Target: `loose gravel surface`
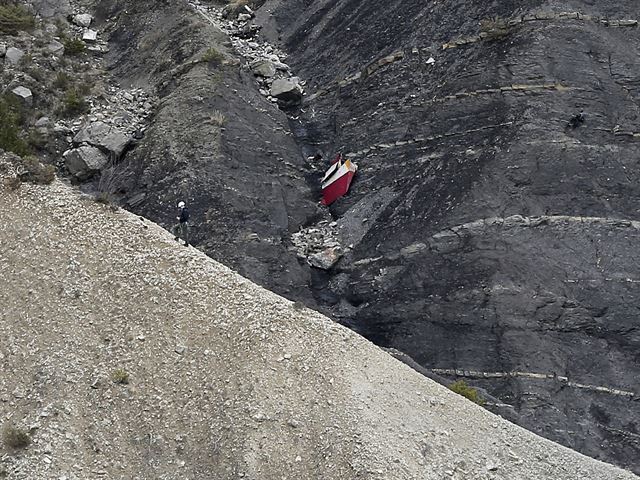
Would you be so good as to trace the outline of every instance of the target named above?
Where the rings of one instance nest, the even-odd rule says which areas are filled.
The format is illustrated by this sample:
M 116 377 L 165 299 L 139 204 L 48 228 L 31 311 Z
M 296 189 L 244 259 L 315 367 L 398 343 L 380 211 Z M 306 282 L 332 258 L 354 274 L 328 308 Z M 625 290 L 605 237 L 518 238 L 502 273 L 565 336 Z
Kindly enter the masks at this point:
M 0 422 L 28 432 L 33 442 L 22 450 L 0 445 L 0 475 L 13 479 L 469 479 L 634 479 L 635 475 L 575 453 L 505 421 L 422 376 L 362 338 L 326 318 L 259 287 L 191 247 L 182 246 L 157 225 L 122 210 L 115 211 L 57 181 L 49 186 L 22 185 L 18 191 L 0 191 L 0 306 Z M 114 382 L 114 372 L 127 376 L 128 383 Z

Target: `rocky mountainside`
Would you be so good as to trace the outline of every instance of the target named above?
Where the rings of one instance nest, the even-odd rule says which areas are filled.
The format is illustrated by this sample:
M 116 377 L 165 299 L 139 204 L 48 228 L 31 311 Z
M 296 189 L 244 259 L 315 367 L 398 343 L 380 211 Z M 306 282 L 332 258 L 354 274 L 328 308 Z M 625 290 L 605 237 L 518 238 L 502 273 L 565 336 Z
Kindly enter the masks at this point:
M 479 2 L 435 1 L 275 0 L 223 3 L 203 1 L 32 1 L 36 30 L 1 37 L 2 91 L 20 104 L 25 134 L 40 155 L 104 201 L 115 202 L 168 228 L 174 221 L 177 200 L 187 200 L 193 216 L 193 240 L 197 248 L 263 286 L 319 310 L 383 346 L 395 349 L 419 370 L 446 383 L 461 377 L 486 393 L 489 408 L 527 428 L 588 455 L 640 472 L 639 329 L 636 313 L 639 275 L 634 251 L 638 236 L 638 76 L 635 68 L 639 52 L 637 9 L 630 0 L 597 5 L 584 1 Z M 359 172 L 349 195 L 327 209 L 319 206 L 319 181 L 330 157 L 341 152 L 359 164 Z
M 377 343 L 404 351 L 421 364 L 442 374 L 470 378 L 519 412 L 524 426 L 581 451 L 640 471 L 640 405 L 638 394 L 640 327 L 637 315 L 640 272 L 637 262 L 639 194 L 638 184 L 640 80 L 636 66 L 640 48 L 637 6 L 632 2 L 521 2 L 267 1 L 259 14 L 265 33 L 282 41 L 294 67 L 311 85 L 300 119 L 291 123 L 306 153 L 343 151 L 360 164 L 359 177 L 349 196 L 332 208 L 353 248 L 313 289 L 330 312 Z
M 310 478 L 425 479 L 527 479 L 588 478 L 630 480 L 636 476 L 564 448 L 499 418 L 401 364 L 363 338 L 323 316 L 256 286 L 192 247 L 180 246 L 165 229 L 125 211 L 101 204 L 56 180 L 51 186 L 22 185 L 15 190 L 7 189 L 16 167 L 2 159 L 1 168 L 0 219 L 5 226 L 0 249 L 1 301 L 0 342 L 0 419 L 4 425 L 0 459 L 0 476 L 12 479 L 150 478 L 289 479 Z M 22 437 L 21 443 L 7 441 Z

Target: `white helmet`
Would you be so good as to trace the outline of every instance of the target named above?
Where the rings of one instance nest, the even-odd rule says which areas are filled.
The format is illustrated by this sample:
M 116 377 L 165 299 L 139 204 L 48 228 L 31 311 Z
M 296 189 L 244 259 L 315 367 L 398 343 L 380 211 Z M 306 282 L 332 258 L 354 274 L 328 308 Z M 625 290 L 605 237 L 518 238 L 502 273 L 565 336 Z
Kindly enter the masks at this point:
M 185 207 L 185 203 L 184 201 L 180 201 L 178 204 L 178 208 L 183 208 Z

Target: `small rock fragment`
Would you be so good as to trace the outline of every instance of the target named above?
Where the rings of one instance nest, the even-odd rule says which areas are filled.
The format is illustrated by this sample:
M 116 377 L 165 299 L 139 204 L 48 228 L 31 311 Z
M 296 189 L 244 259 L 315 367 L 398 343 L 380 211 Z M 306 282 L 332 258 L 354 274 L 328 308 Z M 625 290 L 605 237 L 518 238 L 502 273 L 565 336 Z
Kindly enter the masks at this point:
M 90 42 L 96 42 L 97 40 L 97 31 L 89 29 L 88 29 L 84 31 L 82 38 L 83 41 Z
M 65 49 L 63 44 L 55 40 L 52 40 L 47 46 L 47 50 L 48 50 L 55 55 L 56 55 L 60 56 L 64 54 Z
M 18 48 L 13 47 L 9 47 L 5 53 L 5 61 L 11 65 L 17 65 L 26 53 Z
M 78 26 L 83 27 L 89 27 L 93 19 L 93 17 L 89 14 L 77 14 L 72 18 L 72 22 Z
M 20 86 L 13 89 L 12 92 L 24 105 L 31 106 L 33 102 L 33 98 L 31 90 L 22 86 Z

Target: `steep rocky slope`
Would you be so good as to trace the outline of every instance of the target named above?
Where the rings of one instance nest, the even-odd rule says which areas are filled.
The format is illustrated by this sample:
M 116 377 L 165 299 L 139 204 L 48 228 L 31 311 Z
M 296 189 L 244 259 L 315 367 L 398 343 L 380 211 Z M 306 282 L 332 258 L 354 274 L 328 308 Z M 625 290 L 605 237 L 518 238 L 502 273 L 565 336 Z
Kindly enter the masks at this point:
M 134 2 L 107 0 L 98 3 L 97 15 L 99 23 L 110 36 L 111 51 L 107 59 L 112 75 L 124 84 L 157 91 L 161 99 L 150 127 L 136 150 L 126 159 L 127 181 L 121 186 L 132 210 L 168 225 L 174 221 L 176 203 L 181 199 L 189 203 L 194 221 L 194 240 L 205 252 L 264 285 L 277 286 L 276 291 L 311 300 L 308 288 L 310 277 L 309 268 L 299 264 L 287 241 L 291 232 L 320 214 L 314 195 L 310 192 L 305 178 L 309 171 L 289 130 L 286 115 L 259 94 L 254 77 L 232 46 L 227 36 L 196 12 L 186 1 Z M 211 51 L 216 61 L 200 61 Z
M 637 253 L 640 190 L 638 184 L 640 80 L 636 66 L 640 48 L 637 6 L 632 2 L 529 1 L 525 2 L 391 1 L 329 1 L 267 0 L 259 14 L 265 33 L 283 42 L 297 71 L 312 84 L 301 118 L 291 123 L 306 153 L 348 151 L 361 168 L 351 194 L 333 208 L 355 248 L 314 285 L 317 298 L 335 315 L 377 343 L 398 348 L 439 373 L 481 379 L 477 382 L 520 412 L 525 426 L 588 454 L 640 471 L 640 403 L 638 399 L 640 328 L 637 317 L 639 272 Z M 570 126 L 571 119 L 583 110 L 584 122 Z M 368 222 L 360 227 L 363 210 Z
M 463 377 L 499 398 L 521 425 L 588 454 L 640 472 L 640 404 L 637 390 L 639 329 L 636 315 L 638 275 L 634 248 L 637 243 L 638 76 L 635 68 L 638 56 L 637 8 L 628 0 L 594 6 L 591 2 L 326 1 L 268 0 L 256 11 L 264 36 L 291 53 L 287 61 L 308 84 L 305 105 L 285 115 L 259 93 L 259 85 L 228 37 L 186 2 L 104 0 L 97 3 L 95 27 L 111 42 L 106 62 L 121 86 L 154 92 L 160 98 L 149 128 L 120 166 L 123 180 L 118 192 L 129 208 L 166 226 L 173 222 L 173 205 L 182 198 L 192 205 L 195 242 L 203 251 L 272 290 L 317 307 L 381 345 L 398 348 L 438 375 Z M 317 208 L 317 182 L 325 163 L 305 162 L 304 157 L 318 153 L 350 153 L 361 167 L 351 194 L 331 208 L 346 255 L 328 272 L 311 268 L 296 256 L 293 232 L 329 219 L 329 211 Z M 571 128 L 570 119 L 583 110 L 585 121 Z M 494 17 L 481 31 L 480 21 Z M 202 61 L 213 48 L 213 61 Z
M 578 454 L 506 422 L 409 369 L 357 335 L 315 312 L 300 307 L 259 287 L 195 250 L 178 245 L 165 230 L 140 217 L 102 205 L 57 181 L 51 186 L 24 185 L 16 191 L 1 190 L 0 219 L 5 226 L 0 244 L 1 305 L 0 338 L 0 421 L 28 432 L 33 443 L 21 451 L 0 446 L 0 471 L 10 479 L 94 478 L 409 479 L 553 479 L 562 478 L 633 479 L 635 475 Z M 2 163 L 3 175 L 11 175 L 11 167 Z

